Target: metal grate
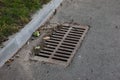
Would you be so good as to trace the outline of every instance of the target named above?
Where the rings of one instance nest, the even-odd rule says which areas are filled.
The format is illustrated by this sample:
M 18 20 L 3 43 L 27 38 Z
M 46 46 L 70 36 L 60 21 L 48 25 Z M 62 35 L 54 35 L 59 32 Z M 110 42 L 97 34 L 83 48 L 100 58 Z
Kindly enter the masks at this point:
M 83 40 L 84 37 L 88 30 L 88 26 L 84 26 L 76 25 L 72 24 L 72 25 L 67 24 L 63 24 L 59 30 L 53 32 L 52 35 L 51 35 L 49 40 L 46 40 L 44 44 L 45 44 L 44 48 L 40 50 L 40 52 L 35 54 L 35 59 L 42 61 L 47 62 L 58 64 L 66 66 L 68 66 L 76 52 L 80 45 L 82 40 Z

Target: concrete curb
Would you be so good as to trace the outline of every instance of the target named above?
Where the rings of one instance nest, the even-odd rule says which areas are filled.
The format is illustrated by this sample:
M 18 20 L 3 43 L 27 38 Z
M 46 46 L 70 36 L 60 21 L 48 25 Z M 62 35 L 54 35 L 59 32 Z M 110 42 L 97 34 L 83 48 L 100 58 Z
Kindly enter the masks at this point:
M 36 30 L 48 20 L 54 12 L 59 6 L 62 2 L 64 0 L 53 0 L 49 3 L 39 11 L 38 11 L 37 15 L 35 15 L 33 19 L 19 32 L 18 32 L 14 38 L 14 39 L 11 40 L 0 52 L 0 67 L 2 67 L 6 61 L 12 57 L 20 48 L 24 45 L 31 36 L 34 31 Z

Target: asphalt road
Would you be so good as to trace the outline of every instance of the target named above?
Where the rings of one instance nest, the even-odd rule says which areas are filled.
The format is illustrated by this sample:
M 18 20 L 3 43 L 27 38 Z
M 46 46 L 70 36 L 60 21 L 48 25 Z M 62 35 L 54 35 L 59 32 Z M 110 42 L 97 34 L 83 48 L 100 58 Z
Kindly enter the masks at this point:
M 120 80 L 120 0 L 64 0 L 63 4 L 56 14 L 50 21 L 51 23 L 60 22 L 58 23 L 70 22 L 74 22 L 85 25 L 89 25 L 90 29 L 83 42 L 81 47 L 78 51 L 69 67 L 65 68 L 59 66 L 43 63 L 30 61 L 28 60 L 29 56 L 28 55 L 30 52 L 31 46 L 26 45 L 23 49 L 22 49 L 17 53 L 21 56 L 9 65 L 11 66 L 5 65 L 0 69 L 0 80 Z M 35 43 L 33 42 L 32 41 L 31 45 L 35 45 Z M 39 42 L 39 39 L 35 41 L 36 43 Z

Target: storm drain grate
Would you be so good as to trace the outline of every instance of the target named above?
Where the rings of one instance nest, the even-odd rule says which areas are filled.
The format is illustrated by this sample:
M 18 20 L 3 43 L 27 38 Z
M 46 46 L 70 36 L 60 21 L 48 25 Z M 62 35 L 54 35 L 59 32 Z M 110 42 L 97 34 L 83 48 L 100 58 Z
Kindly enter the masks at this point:
M 62 65 L 67 66 L 68 66 L 76 52 L 80 45 L 84 37 L 88 30 L 88 26 L 73 25 L 65 24 L 60 27 L 63 27 L 58 30 L 53 32 L 52 35 L 51 35 L 49 40 L 46 40 L 44 44 L 45 44 L 44 48 L 39 51 L 39 53 L 35 54 L 35 56 L 36 58 L 34 59 L 39 59 L 41 61 L 53 63 Z

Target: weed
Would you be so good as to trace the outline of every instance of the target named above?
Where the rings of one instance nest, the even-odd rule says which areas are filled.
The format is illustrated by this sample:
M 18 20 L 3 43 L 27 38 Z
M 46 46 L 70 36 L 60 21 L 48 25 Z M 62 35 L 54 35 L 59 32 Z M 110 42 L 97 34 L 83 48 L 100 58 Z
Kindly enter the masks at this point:
M 7 39 L 8 36 L 11 35 L 16 32 L 31 20 L 30 16 L 37 10 L 42 7 L 43 4 L 45 4 L 51 0 L 0 0 L 0 44 Z

